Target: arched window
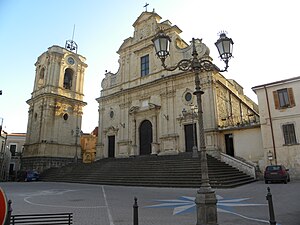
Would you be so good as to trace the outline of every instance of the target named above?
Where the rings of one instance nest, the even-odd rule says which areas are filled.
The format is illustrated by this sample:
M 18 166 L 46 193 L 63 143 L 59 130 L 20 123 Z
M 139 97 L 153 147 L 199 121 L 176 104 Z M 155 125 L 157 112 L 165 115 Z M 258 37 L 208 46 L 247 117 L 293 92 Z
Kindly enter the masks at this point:
M 39 87 L 44 85 L 44 80 L 45 68 L 44 67 L 40 70 L 39 74 L 38 85 Z
M 45 73 L 45 68 L 43 67 L 40 72 L 40 79 L 44 79 Z
M 45 68 L 43 67 L 40 71 L 40 75 L 39 79 L 44 79 Z
M 68 68 L 65 71 L 64 77 L 63 86 L 65 89 L 71 89 L 72 86 L 73 74 L 74 73 L 72 69 Z

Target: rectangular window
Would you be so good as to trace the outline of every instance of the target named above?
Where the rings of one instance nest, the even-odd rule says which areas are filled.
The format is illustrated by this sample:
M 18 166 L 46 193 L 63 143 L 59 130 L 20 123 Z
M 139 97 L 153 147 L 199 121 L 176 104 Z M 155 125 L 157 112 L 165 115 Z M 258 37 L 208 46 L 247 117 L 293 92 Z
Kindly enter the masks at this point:
M 286 125 L 282 125 L 283 132 L 285 143 L 286 145 L 297 144 L 295 132 L 294 124 L 284 124 Z
M 277 109 L 281 109 L 286 108 L 293 107 L 295 106 L 295 102 L 293 94 L 293 92 L 292 88 L 285 88 L 273 92 L 275 107 Z
M 145 76 L 149 74 L 149 55 L 148 55 L 141 57 L 141 76 Z
M 281 108 L 288 107 L 290 104 L 288 94 L 287 89 L 282 89 L 277 91 L 279 100 L 279 104 Z
M 11 144 L 10 147 L 10 151 L 12 156 L 15 156 L 16 152 L 16 147 L 18 147 L 14 144 Z

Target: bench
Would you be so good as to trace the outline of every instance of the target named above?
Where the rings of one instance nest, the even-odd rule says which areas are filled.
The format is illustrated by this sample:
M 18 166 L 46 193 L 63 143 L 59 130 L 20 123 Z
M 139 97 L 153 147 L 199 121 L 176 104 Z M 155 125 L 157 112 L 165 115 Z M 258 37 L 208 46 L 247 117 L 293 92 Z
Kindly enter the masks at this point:
M 64 225 L 69 225 L 73 224 L 73 213 L 56 213 L 54 214 L 31 214 L 15 215 L 11 215 L 10 220 L 10 224 L 13 225 L 17 224 L 20 225 L 53 225 L 57 224 Z

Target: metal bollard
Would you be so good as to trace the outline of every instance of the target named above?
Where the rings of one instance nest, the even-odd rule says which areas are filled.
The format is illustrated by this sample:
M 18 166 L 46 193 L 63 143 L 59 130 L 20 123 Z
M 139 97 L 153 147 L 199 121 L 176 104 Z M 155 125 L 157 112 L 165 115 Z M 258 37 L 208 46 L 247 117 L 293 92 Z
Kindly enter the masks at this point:
M 12 207 L 11 206 L 12 202 L 10 199 L 8 202 L 8 210 L 6 218 L 4 225 L 10 225 L 11 216 L 12 212 Z
M 268 193 L 267 194 L 266 199 L 268 202 L 269 209 L 270 221 L 269 219 L 270 225 L 276 225 L 274 210 L 273 206 L 272 195 L 270 192 L 270 187 L 267 188 Z
M 134 198 L 133 213 L 133 225 L 138 225 L 138 210 L 137 199 L 135 196 Z

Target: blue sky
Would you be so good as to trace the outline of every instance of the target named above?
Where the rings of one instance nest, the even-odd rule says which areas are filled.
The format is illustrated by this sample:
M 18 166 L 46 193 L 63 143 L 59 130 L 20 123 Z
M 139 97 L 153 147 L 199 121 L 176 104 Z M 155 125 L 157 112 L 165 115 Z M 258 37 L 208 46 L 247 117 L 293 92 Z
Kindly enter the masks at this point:
M 144 10 L 145 0 L 113 0 L 109 1 L 91 0 L 0 0 L 0 90 L 4 91 L 0 98 L 0 116 L 3 120 L 4 131 L 13 132 L 26 132 L 28 106 L 25 101 L 30 99 L 35 75 L 35 64 L 37 57 L 53 45 L 64 46 L 66 40 L 71 39 L 74 23 L 76 27 L 74 39 L 78 45 L 78 53 L 86 57 L 88 66 L 85 74 L 84 99 L 88 104 L 84 110 L 82 128 L 84 132 L 91 132 L 98 123 L 98 106 L 95 99 L 100 96 L 101 82 L 104 76 L 105 70 L 116 72 L 118 68 L 118 56 L 116 52 L 125 39 L 133 35 L 133 24 L 137 18 Z M 298 39 L 300 35 L 298 5 L 296 0 L 289 0 L 285 2 L 277 0 L 255 0 L 249 1 L 227 0 L 212 0 L 208 1 L 198 0 L 149 0 L 148 12 L 154 10 L 165 20 L 169 20 L 183 31 L 182 36 L 187 43 L 193 38 L 202 38 L 204 43 L 209 47 L 214 61 L 220 68 L 224 66 L 219 59 L 214 45 L 219 31 L 226 30 L 235 43 L 233 52 L 234 57 L 230 62 L 229 72 L 222 74 L 227 78 L 234 79 L 244 87 L 244 91 L 252 100 L 257 101 L 255 94 L 251 91 L 251 87 L 262 84 L 292 77 L 299 76 L 298 67 L 298 54 L 300 50 Z

